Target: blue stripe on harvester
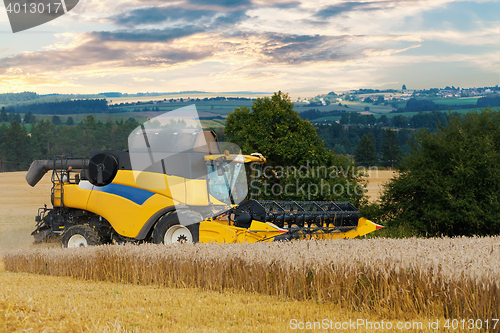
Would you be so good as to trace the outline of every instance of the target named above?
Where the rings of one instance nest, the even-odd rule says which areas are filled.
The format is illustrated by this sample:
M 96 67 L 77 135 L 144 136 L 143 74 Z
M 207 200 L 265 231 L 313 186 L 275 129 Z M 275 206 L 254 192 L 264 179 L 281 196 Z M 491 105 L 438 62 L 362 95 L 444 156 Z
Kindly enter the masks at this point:
M 155 194 L 155 193 L 142 189 L 132 187 L 124 185 L 116 184 L 112 183 L 102 187 L 94 186 L 94 190 L 116 195 L 127 199 L 139 205 L 141 205 L 148 199 Z

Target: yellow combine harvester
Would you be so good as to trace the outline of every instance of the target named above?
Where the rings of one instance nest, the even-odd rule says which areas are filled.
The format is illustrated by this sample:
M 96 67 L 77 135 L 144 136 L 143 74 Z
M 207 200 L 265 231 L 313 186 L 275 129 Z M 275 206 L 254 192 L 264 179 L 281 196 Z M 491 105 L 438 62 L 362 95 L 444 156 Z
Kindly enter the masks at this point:
M 265 163 L 265 158 L 261 154 L 243 155 L 235 148 L 222 151 L 214 131 L 201 129 L 198 121 L 195 126 L 189 126 L 183 121 L 168 119 L 167 126 L 140 126 L 129 137 L 129 151 L 93 151 L 89 159 L 60 157 L 53 160 L 37 160 L 32 163 L 26 177 L 28 184 L 35 186 L 48 170 L 52 170 L 52 208 L 42 207 L 36 217 L 37 227 L 33 233 L 36 243 L 61 237 L 63 246 L 70 247 L 127 242 L 182 243 L 186 242 L 241 243 L 310 237 L 319 238 L 351 238 L 377 230 L 381 227 L 359 216 L 359 211 L 348 202 L 297 202 L 244 200 L 248 194 L 244 163 Z

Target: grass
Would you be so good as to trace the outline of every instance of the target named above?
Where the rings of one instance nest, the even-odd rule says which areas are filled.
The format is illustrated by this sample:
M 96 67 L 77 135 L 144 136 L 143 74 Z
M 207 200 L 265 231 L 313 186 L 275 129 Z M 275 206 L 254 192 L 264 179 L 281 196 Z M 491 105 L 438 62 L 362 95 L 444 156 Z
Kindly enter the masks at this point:
M 139 102 L 137 101 L 146 102 L 166 99 L 168 100 L 172 99 L 187 98 L 197 98 L 204 99 L 202 98 L 221 97 L 236 97 L 255 98 L 267 96 L 271 96 L 273 94 L 252 94 L 230 93 L 181 93 L 177 94 L 171 94 L 156 96 L 125 97 L 110 97 L 106 99 L 113 101 L 110 103 L 115 104 L 131 102 Z
M 5 268 L 9 271 L 72 277 L 92 281 L 185 288 L 196 288 L 221 292 L 241 291 L 272 296 L 282 299 L 332 304 L 352 311 L 366 313 L 391 320 L 422 317 L 437 318 L 500 318 L 500 269 L 497 264 L 500 254 L 499 237 L 476 238 L 408 239 L 382 239 L 319 241 L 304 241 L 280 243 L 259 243 L 243 245 L 219 244 L 198 244 L 183 246 L 158 246 L 149 244 L 138 246 L 104 246 L 74 249 L 49 249 L 12 251 L 4 254 Z
M 319 111 L 330 111 L 337 110 L 339 111 L 344 110 L 347 112 L 365 112 L 364 108 L 368 106 L 370 108 L 370 112 L 377 114 L 385 114 L 393 110 L 392 106 L 388 105 L 389 106 L 379 105 L 374 105 L 367 103 L 358 102 L 342 101 L 340 107 L 337 102 L 326 106 L 311 106 L 307 103 L 295 103 L 294 109 L 299 112 L 306 111 L 312 109 L 316 109 Z M 344 106 L 347 105 L 348 107 Z
M 469 97 L 471 98 L 467 98 L 439 99 L 433 99 L 432 101 L 437 104 L 454 105 L 468 105 L 472 104 L 473 105 L 477 104 L 478 97 Z

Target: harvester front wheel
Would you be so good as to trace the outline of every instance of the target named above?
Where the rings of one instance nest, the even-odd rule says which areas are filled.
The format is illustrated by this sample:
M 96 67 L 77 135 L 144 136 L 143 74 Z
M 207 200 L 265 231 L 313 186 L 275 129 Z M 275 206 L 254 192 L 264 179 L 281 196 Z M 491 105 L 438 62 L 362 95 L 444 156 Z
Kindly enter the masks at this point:
M 201 215 L 192 211 L 183 211 L 181 212 L 174 212 L 164 215 L 157 223 L 153 232 L 153 242 L 157 244 L 166 244 L 189 243 L 195 243 L 199 242 L 199 223 L 202 219 Z M 189 225 L 182 225 L 180 224 L 178 215 L 182 215 L 182 222 Z
M 79 247 L 83 247 L 95 245 L 100 245 L 100 238 L 96 230 L 86 225 L 76 225 L 67 229 L 62 238 L 63 247 L 70 248 Z

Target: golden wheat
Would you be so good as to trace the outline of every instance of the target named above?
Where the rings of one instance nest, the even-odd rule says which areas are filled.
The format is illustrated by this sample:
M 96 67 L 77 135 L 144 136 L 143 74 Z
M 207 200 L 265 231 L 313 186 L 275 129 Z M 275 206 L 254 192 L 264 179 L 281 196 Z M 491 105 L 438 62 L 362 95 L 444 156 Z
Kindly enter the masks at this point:
M 46 249 L 10 251 L 4 254 L 5 268 L 9 271 L 65 276 L 89 280 L 184 287 L 195 287 L 211 290 L 241 290 L 300 300 L 311 299 L 321 302 L 331 302 L 358 311 L 367 311 L 390 319 L 413 318 L 417 316 L 490 319 L 500 317 L 500 237 L 468 238 L 410 239 L 380 239 L 278 242 L 237 245 L 227 244 L 193 244 L 162 246 L 148 244 L 140 245 L 103 246 L 71 249 Z

